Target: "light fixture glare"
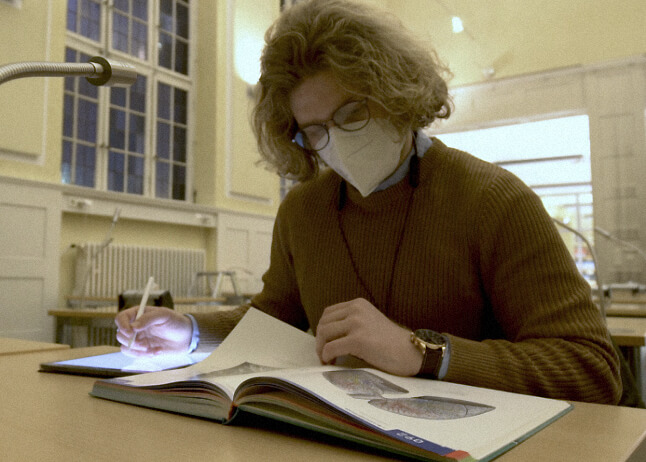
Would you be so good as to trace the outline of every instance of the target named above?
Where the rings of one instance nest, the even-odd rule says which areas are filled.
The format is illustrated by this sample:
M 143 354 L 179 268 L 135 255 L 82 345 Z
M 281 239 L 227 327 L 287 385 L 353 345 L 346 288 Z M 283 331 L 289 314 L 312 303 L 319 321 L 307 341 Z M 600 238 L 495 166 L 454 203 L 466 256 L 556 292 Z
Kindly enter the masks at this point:
M 457 34 L 463 32 L 464 30 L 463 22 L 462 22 L 461 18 L 457 16 L 453 16 L 452 19 L 452 29 L 453 33 Z

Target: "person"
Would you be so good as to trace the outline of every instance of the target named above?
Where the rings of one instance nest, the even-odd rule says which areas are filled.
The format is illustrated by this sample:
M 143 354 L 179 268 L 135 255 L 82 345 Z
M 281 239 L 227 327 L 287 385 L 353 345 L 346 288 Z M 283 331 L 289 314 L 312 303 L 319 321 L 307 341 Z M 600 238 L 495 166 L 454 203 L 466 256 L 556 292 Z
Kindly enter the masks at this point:
M 446 81 L 447 69 L 394 18 L 367 5 L 343 0 L 309 0 L 286 9 L 267 32 L 252 122 L 262 158 L 280 173 L 300 180 L 280 205 L 274 229 L 269 270 L 264 274 L 262 291 L 252 298 L 250 305 L 315 335 L 317 352 L 323 364 L 357 358 L 388 373 L 421 377 L 548 397 L 604 403 L 618 403 L 622 390 L 619 359 L 586 281 L 582 278 L 538 196 L 510 172 L 445 145 L 421 131 L 438 118 L 448 118 L 453 110 Z M 248 309 L 246 305 L 233 310 L 187 317 L 166 309 L 152 307 L 135 323 L 133 308 L 118 314 L 118 341 L 126 346 L 134 333 L 138 334 L 130 355 L 215 348 Z

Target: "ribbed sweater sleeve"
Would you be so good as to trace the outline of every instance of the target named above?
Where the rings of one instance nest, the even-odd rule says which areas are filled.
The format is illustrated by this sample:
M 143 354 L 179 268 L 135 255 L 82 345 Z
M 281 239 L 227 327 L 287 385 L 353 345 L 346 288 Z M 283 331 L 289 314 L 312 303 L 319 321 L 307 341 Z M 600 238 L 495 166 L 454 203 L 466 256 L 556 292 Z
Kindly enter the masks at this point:
M 445 379 L 462 383 L 558 398 L 610 403 L 617 403 L 621 393 L 618 359 L 598 311 L 592 304 L 589 286 L 583 281 L 550 218 L 545 211 L 539 198 L 528 188 L 512 175 L 501 172 L 483 194 L 472 238 L 477 243 L 480 272 L 484 290 L 490 300 L 493 314 L 503 331 L 504 339 L 487 339 L 475 341 L 450 335 L 452 355 Z

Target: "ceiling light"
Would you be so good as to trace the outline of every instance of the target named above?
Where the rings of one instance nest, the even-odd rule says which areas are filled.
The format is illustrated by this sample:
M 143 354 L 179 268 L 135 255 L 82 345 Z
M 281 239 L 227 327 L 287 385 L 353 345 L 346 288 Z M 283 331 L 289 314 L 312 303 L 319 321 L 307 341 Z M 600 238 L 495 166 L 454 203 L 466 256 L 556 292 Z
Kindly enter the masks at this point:
M 453 33 L 457 34 L 462 32 L 464 31 L 464 27 L 461 18 L 457 16 L 453 16 L 452 19 L 452 29 Z

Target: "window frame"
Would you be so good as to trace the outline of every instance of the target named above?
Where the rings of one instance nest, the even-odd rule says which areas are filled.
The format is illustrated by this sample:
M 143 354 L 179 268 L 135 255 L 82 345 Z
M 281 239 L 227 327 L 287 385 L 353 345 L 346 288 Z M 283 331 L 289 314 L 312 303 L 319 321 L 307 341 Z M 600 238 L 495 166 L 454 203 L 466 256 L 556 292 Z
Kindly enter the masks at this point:
M 161 6 L 159 0 L 148 0 L 148 17 L 152 20 L 148 22 L 147 41 L 147 57 L 145 61 L 113 48 L 113 35 L 112 30 L 114 6 L 113 0 L 100 3 L 101 12 L 99 41 L 97 42 L 67 28 L 67 19 L 65 33 L 65 47 L 90 56 L 100 55 L 133 65 L 139 74 L 146 78 L 145 136 L 143 194 L 127 192 L 127 182 L 123 191 L 115 191 L 108 189 L 108 174 L 110 127 L 110 87 L 98 87 L 98 105 L 95 174 L 93 190 L 126 194 L 154 199 L 171 200 L 189 203 L 193 203 L 193 132 L 195 80 L 195 70 L 197 10 L 197 1 L 173 0 L 174 4 L 178 2 L 183 3 L 189 8 L 188 27 L 188 54 L 187 58 L 188 74 L 185 75 L 159 65 L 158 40 L 161 23 L 160 18 Z M 158 82 L 187 92 L 186 111 L 186 137 L 185 144 L 186 156 L 185 165 L 184 199 L 173 199 L 172 176 L 169 183 L 168 197 L 157 197 L 156 185 L 157 181 L 156 163 L 158 158 L 157 145 Z M 73 176 L 70 185 L 77 186 Z M 171 164 L 175 163 L 171 154 Z M 65 11 L 67 16 L 67 4 Z

